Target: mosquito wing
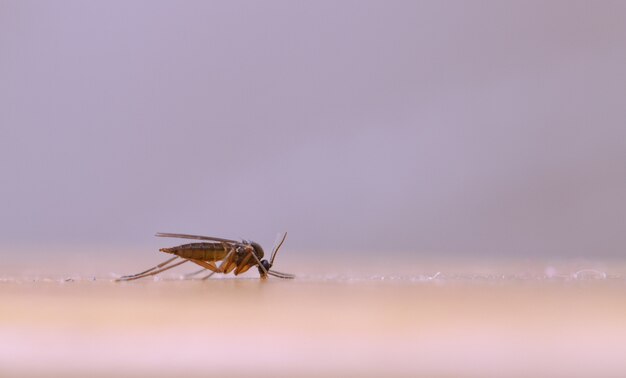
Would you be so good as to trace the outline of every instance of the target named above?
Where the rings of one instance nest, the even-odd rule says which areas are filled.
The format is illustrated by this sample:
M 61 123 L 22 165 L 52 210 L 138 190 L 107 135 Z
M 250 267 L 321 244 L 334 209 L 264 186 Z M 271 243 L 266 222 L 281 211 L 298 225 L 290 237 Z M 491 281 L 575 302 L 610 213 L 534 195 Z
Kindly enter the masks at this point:
M 227 239 L 213 237 L 196 235 L 183 234 L 169 233 L 163 233 L 159 232 L 154 236 L 160 237 L 164 237 L 179 238 L 188 239 L 203 240 L 220 242 L 227 243 L 232 243 L 239 244 L 240 242 L 238 241 Z

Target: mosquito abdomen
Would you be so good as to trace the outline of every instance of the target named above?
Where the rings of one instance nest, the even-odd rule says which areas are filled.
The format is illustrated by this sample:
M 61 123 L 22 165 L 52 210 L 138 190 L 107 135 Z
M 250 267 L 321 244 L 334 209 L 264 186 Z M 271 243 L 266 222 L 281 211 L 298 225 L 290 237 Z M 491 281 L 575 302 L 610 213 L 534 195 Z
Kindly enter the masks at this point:
M 224 258 L 228 252 L 226 247 L 221 243 L 191 243 L 173 247 L 160 249 L 161 252 L 169 253 L 188 259 L 194 259 L 206 261 L 218 261 Z

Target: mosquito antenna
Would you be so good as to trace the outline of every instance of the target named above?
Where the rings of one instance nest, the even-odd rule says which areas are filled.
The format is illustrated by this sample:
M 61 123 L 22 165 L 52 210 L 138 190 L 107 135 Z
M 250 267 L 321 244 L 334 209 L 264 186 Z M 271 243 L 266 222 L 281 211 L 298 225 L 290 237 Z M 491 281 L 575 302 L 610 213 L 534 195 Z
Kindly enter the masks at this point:
M 282 238 L 278 244 L 275 243 L 275 245 L 272 252 L 270 262 L 270 266 L 272 266 L 276 255 L 278 251 L 284 242 L 286 238 L 287 234 L 287 232 L 284 232 L 282 236 Z M 280 233 L 277 237 L 276 241 L 278 241 L 280 236 Z
M 295 278 L 295 275 L 286 273 L 279 272 L 274 270 L 268 270 L 268 274 L 279 278 L 287 279 L 291 279 Z

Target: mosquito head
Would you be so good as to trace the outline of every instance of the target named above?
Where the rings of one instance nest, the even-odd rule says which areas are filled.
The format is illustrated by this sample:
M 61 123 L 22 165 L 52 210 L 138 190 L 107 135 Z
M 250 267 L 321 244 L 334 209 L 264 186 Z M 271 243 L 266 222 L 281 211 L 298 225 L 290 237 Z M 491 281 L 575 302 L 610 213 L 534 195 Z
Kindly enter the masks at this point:
M 260 261 L 262 266 L 258 266 L 258 269 L 259 273 L 262 277 L 266 277 L 267 272 L 270 270 L 271 266 L 271 264 L 265 259 Z
M 271 254 L 270 261 L 265 259 L 261 260 L 264 255 L 264 253 L 260 245 L 256 243 L 250 242 L 254 249 L 260 263 L 257 267 L 260 275 L 263 278 L 267 278 L 268 274 L 274 276 L 281 278 L 293 278 L 293 275 L 278 272 L 270 270 L 273 265 L 274 260 L 278 251 L 284 242 L 286 237 L 286 233 L 281 235 L 279 234 L 276 240 Z

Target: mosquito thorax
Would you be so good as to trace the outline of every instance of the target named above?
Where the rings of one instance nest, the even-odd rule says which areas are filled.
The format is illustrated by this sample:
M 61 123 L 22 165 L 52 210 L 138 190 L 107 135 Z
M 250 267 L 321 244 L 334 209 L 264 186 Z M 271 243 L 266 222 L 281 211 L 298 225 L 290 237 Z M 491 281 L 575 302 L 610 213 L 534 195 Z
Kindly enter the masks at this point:
M 254 249 L 255 251 L 255 253 L 259 260 L 263 258 L 264 257 L 264 253 L 263 249 L 260 244 L 259 244 L 255 242 L 251 241 L 250 244 Z

